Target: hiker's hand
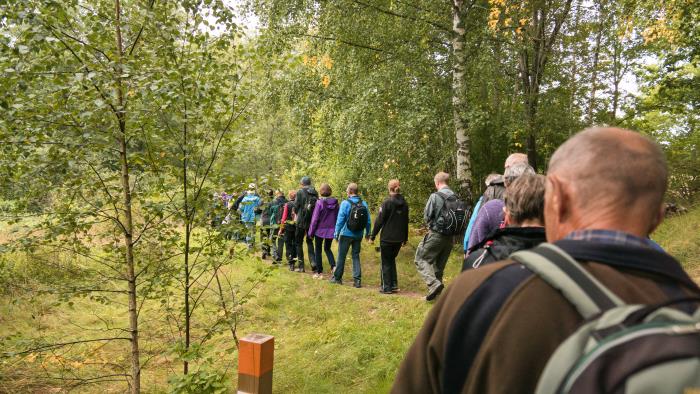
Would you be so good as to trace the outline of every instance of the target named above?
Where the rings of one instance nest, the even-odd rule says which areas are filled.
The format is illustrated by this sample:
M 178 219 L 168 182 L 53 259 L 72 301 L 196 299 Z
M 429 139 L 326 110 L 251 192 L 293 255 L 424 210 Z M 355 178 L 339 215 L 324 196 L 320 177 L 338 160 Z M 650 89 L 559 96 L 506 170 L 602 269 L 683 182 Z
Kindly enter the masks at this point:
M 407 245 L 407 241 L 404 241 L 402 244 L 402 246 L 406 246 Z

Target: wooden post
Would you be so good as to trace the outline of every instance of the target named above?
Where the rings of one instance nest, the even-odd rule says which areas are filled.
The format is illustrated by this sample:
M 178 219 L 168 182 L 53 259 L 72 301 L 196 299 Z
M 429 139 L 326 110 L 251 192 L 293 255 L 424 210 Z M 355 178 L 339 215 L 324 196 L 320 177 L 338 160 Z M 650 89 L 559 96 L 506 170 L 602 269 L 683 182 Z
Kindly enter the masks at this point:
M 250 334 L 240 340 L 239 352 L 238 393 L 263 394 L 272 394 L 272 384 L 274 352 L 274 337 L 269 335 L 259 334 Z

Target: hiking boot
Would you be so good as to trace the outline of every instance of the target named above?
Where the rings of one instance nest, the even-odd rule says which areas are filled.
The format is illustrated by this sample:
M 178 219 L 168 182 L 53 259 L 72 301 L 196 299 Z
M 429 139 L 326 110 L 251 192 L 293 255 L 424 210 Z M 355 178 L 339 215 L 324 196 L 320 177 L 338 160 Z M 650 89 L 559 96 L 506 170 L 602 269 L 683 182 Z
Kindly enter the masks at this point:
M 428 301 L 431 301 L 435 299 L 442 291 L 444 289 L 444 285 L 440 282 L 439 284 L 430 290 L 429 291 L 425 298 L 427 302 Z
M 291 263 L 289 265 L 288 263 L 289 271 L 294 271 L 294 265 L 295 264 Z
M 379 292 L 379 293 L 384 294 L 393 294 L 392 290 L 388 290 L 382 289 L 380 287 Z
M 363 287 L 361 285 L 361 281 L 357 279 L 355 279 L 353 285 L 355 288 L 359 288 Z
M 331 276 L 331 280 L 330 278 L 329 283 L 334 284 L 342 285 L 342 280 L 339 280 L 334 277 L 336 276 Z

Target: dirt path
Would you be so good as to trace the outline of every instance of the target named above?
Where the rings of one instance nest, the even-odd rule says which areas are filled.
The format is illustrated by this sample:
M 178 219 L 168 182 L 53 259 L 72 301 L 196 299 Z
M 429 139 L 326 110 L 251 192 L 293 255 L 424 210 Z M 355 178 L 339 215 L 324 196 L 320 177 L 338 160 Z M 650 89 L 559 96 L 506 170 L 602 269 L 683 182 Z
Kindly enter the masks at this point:
M 386 294 L 387 297 L 398 296 L 414 298 L 423 298 L 426 296 L 421 293 L 411 291 L 407 291 L 399 289 L 399 291 L 395 293 L 390 294 Z M 302 273 L 298 272 L 289 271 L 286 266 L 283 262 L 281 266 L 280 264 L 280 269 L 288 273 L 293 274 L 301 274 L 311 276 L 315 274 L 310 271 L 306 271 Z M 329 285 L 333 285 L 327 282 L 331 279 L 331 273 L 322 273 L 320 278 L 313 278 L 316 280 L 323 283 Z M 379 293 L 380 287 L 372 285 L 368 286 L 364 285 L 362 287 L 355 290 L 360 291 L 373 291 Z M 352 287 L 353 285 L 352 281 L 344 281 L 342 285 L 348 287 Z M 272 265 L 272 260 L 263 259 L 262 261 L 268 264 Z

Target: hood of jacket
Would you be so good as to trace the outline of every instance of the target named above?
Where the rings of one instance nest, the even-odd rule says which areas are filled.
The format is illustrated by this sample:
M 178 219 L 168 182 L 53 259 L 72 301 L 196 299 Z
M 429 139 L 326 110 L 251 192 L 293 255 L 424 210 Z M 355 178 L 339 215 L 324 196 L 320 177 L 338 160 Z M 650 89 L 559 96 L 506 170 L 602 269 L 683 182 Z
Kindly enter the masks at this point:
M 313 195 L 317 197 L 318 197 L 318 193 L 315 188 L 311 185 L 309 186 L 304 188 L 309 195 Z
M 338 199 L 334 197 L 322 197 L 319 201 L 321 202 L 324 209 L 333 210 L 337 209 L 339 205 Z
M 492 241 L 489 247 L 491 253 L 496 261 L 506 259 L 513 253 L 520 250 L 530 249 L 546 241 L 546 236 L 544 227 L 508 227 L 496 230 L 491 237 L 487 237 L 487 241 L 482 242 L 478 247 L 483 247 L 487 242 Z
M 404 197 L 400 194 L 397 194 L 390 196 L 390 201 L 394 207 L 399 208 L 400 208 L 407 205 L 407 203 Z
M 280 196 L 275 199 L 275 203 L 278 204 L 283 205 L 287 203 L 288 202 L 285 196 Z

